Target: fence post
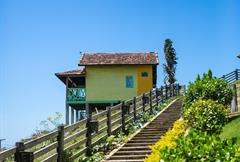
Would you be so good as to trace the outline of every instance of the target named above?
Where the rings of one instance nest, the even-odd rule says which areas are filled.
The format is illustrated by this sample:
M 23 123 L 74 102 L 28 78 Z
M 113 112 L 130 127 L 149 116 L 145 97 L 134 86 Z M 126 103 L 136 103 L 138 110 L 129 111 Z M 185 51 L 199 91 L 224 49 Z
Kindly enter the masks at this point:
M 133 110 L 134 120 L 135 122 L 137 118 L 136 113 L 136 97 L 133 97 Z
M 24 143 L 22 142 L 16 142 L 16 147 L 15 160 L 17 162 L 21 162 L 21 152 L 24 151 Z
M 152 114 L 153 113 L 152 104 L 152 90 L 150 90 L 149 95 L 150 100 L 149 98 L 150 113 Z
M 165 99 L 169 98 L 168 97 L 168 87 L 169 86 L 165 85 Z
M 25 147 L 24 149 L 24 143 L 22 142 L 16 142 L 16 153 L 14 154 L 14 158 L 16 162 L 33 162 L 34 158 L 33 156 L 33 152 L 28 152 L 24 151 Z
M 125 103 L 126 102 L 122 101 L 121 109 L 122 111 L 121 116 L 122 114 L 122 131 L 125 135 L 126 134 L 125 123 L 126 125 L 125 120 L 125 111 L 126 113 L 125 107 Z
M 225 75 L 224 76 L 223 74 L 222 79 L 225 80 Z
M 145 93 L 143 93 L 142 96 L 142 107 L 144 113 L 145 111 L 145 101 L 146 103 Z
M 235 84 L 231 86 L 233 87 L 232 88 L 234 92 L 234 93 L 231 105 L 231 112 L 237 112 L 238 107 L 237 98 L 237 91 L 236 84 Z
M 87 149 L 86 151 L 86 155 L 89 156 L 92 154 L 92 145 L 91 147 L 92 143 L 92 134 L 91 136 L 92 132 L 91 128 L 90 123 L 92 119 L 92 113 L 91 113 L 89 108 L 88 107 L 89 112 L 87 121 L 86 125 L 87 129 L 86 138 L 87 139 L 86 144 Z
M 57 150 L 57 162 L 63 162 L 64 152 L 64 125 L 60 125 L 59 127 L 58 125 L 58 132 L 57 141 L 58 145 Z
M 174 84 L 173 87 L 173 96 L 177 96 L 177 91 L 176 93 L 177 85 L 178 84 Z
M 161 98 L 161 102 L 165 101 L 164 100 L 164 94 L 163 90 L 164 92 L 164 88 L 165 87 L 161 86 L 161 91 L 160 92 Z
M 111 107 L 107 106 L 107 132 L 108 136 L 111 136 L 112 132 L 111 134 Z
M 236 82 L 239 78 L 238 77 L 238 69 L 235 70 L 235 74 L 236 78 L 235 76 L 236 80 Z
M 156 87 L 155 91 L 156 99 L 156 105 L 158 109 L 158 91 Z
M 176 87 L 176 96 L 179 96 L 179 84 L 177 84 Z

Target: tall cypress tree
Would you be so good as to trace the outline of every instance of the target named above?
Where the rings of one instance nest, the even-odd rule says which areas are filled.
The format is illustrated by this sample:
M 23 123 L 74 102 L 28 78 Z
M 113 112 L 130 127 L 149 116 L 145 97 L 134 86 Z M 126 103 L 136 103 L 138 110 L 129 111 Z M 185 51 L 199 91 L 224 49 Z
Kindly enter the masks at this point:
M 165 42 L 164 46 L 165 62 L 163 65 L 164 71 L 165 76 L 164 81 L 165 84 L 171 84 L 175 83 L 176 79 L 175 77 L 177 61 L 176 53 L 174 48 L 172 44 L 174 43 L 170 40 L 172 39 L 166 39 Z

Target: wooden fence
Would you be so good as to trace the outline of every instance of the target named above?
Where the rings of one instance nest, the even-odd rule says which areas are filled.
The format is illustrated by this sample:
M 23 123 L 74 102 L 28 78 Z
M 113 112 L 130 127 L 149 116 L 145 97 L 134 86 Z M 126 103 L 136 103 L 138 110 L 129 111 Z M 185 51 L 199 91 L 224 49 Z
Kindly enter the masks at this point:
M 224 75 L 218 79 L 223 79 L 227 81 L 229 84 L 230 82 L 230 87 L 233 91 L 234 92 L 233 97 L 231 104 L 231 113 L 234 113 L 239 112 L 239 109 L 238 109 L 240 105 L 239 106 L 240 96 L 239 98 L 240 94 L 240 84 L 237 84 L 237 81 L 240 80 L 240 69 L 237 69 L 233 71 L 225 75 Z
M 232 72 L 222 76 L 223 77 L 218 78 L 220 79 L 223 79 L 230 83 L 232 83 L 238 81 L 240 78 L 240 69 L 237 69 L 233 71 Z
M 48 162 L 53 161 L 62 162 L 66 153 L 73 152 L 69 155 L 72 162 L 73 160 L 84 154 L 91 155 L 92 148 L 97 145 L 108 137 L 108 136 L 113 135 L 120 131 L 126 134 L 126 124 L 132 120 L 136 120 L 138 114 L 146 111 L 153 112 L 154 108 L 162 102 L 170 97 L 177 96 L 183 93 L 183 86 L 179 86 L 179 84 L 175 84 L 170 86 L 163 86 L 159 88 L 154 89 L 149 92 L 133 98 L 111 107 L 107 107 L 107 109 L 99 113 L 95 114 L 89 114 L 88 117 L 74 124 L 66 126 L 60 125 L 58 129 L 50 133 L 27 142 L 17 142 L 15 147 L 4 151 L 0 152 L 0 161 L 8 160 L 9 159 L 13 159 L 17 162 L 28 162 L 39 161 Z

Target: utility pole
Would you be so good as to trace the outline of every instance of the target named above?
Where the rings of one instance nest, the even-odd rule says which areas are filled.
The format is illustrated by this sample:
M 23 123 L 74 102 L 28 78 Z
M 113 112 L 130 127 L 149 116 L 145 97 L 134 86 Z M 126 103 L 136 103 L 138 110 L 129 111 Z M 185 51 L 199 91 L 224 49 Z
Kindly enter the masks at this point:
M 2 151 L 1 142 L 7 139 L 0 139 L 0 153 Z

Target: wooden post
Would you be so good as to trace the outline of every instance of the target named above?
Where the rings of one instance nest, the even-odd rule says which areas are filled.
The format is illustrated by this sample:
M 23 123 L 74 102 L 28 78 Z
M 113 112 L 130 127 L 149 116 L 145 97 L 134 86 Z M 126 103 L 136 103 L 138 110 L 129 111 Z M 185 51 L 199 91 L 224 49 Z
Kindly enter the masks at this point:
M 125 111 L 126 113 L 125 108 L 125 104 L 123 100 L 122 102 L 121 108 L 122 114 L 121 112 L 122 117 L 121 115 L 122 119 L 122 131 L 125 135 L 126 134 L 125 123 L 126 125 L 125 120 Z
M 235 70 L 236 81 L 238 81 L 239 77 L 238 79 L 238 69 Z
M 176 85 L 172 84 L 172 97 L 175 96 L 175 86 Z
M 164 94 L 163 90 L 164 92 L 164 88 L 165 87 L 161 86 L 161 92 L 160 90 L 161 98 L 161 102 L 165 101 L 164 100 Z
M 25 147 L 24 149 L 24 143 L 22 142 L 16 142 L 16 153 L 14 154 L 14 158 L 15 162 L 32 162 L 34 161 L 34 157 L 33 152 L 28 152 L 24 151 Z
M 145 93 L 143 93 L 142 96 L 142 107 L 144 113 L 145 111 L 145 101 L 146 103 Z
M 63 162 L 64 152 L 64 125 L 60 125 L 59 127 L 58 125 L 58 133 L 57 140 L 58 144 L 57 151 L 57 162 Z
M 74 122 L 74 108 L 71 107 L 71 124 L 75 123 Z
M 69 106 L 70 105 L 66 104 L 66 106 L 65 110 L 66 108 L 65 113 L 65 118 L 66 122 L 65 120 L 66 125 L 69 125 Z
M 238 110 L 237 96 L 237 91 L 236 84 L 234 84 L 233 83 L 232 88 L 234 92 L 234 93 L 231 105 L 231 112 L 237 112 Z
M 156 97 L 156 105 L 158 109 L 158 89 L 156 87 L 155 91 Z
M 167 92 L 166 95 L 167 93 L 166 98 L 167 100 L 169 97 L 168 93 L 170 92 L 170 87 L 168 86 L 166 86 L 166 89 Z
M 169 97 L 172 97 L 172 84 L 170 84 L 169 87 Z
M 68 89 L 69 81 L 67 77 L 66 80 L 66 96 L 65 105 L 66 109 L 65 107 L 66 111 L 65 118 L 66 122 L 65 120 L 66 125 L 69 125 L 69 104 L 67 103 L 68 97 Z
M 87 148 L 86 155 L 89 156 L 92 154 L 92 132 L 91 127 L 89 123 L 90 123 L 92 119 L 92 115 L 89 109 L 89 105 L 87 104 L 86 110 L 88 109 L 87 119 L 88 117 L 86 125 L 87 129 L 86 138 L 87 138 L 86 145 Z
M 165 99 L 169 98 L 168 97 L 168 92 L 167 85 L 165 85 Z
M 179 84 L 176 84 L 176 96 L 179 96 Z
M 90 116 L 91 112 L 89 106 L 89 104 L 87 103 L 85 103 L 86 117 L 87 118 Z
M 149 95 L 150 100 L 149 98 L 150 113 L 152 114 L 153 113 L 152 104 L 152 90 L 150 90 Z
M 107 111 L 107 132 L 108 136 L 111 136 L 112 132 L 111 131 L 111 107 L 108 106 L 106 107 Z
M 133 97 L 133 109 L 134 121 L 138 120 L 137 119 L 136 110 L 136 97 Z
M 21 162 L 21 152 L 24 151 L 24 143 L 22 142 L 16 142 L 16 152 L 14 156 L 15 161 L 17 162 Z
M 80 121 L 79 120 L 79 110 L 76 109 L 75 111 L 76 113 L 76 122 Z

